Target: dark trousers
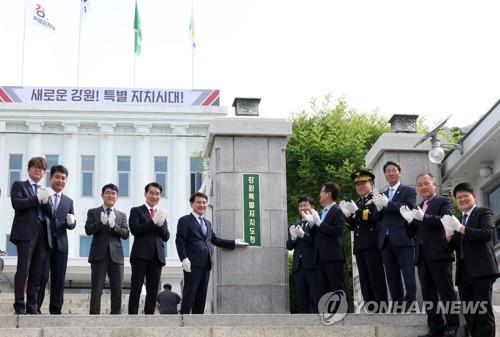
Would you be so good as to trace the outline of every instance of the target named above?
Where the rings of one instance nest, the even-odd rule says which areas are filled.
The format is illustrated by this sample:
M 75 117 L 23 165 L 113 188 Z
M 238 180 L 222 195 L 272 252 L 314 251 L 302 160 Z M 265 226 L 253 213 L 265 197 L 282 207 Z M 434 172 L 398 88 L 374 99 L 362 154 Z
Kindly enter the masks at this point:
M 111 261 L 108 253 L 105 259 L 91 263 L 91 285 L 92 283 L 89 314 L 100 314 L 101 304 L 101 298 L 105 283 L 106 274 L 108 275 L 111 295 L 111 310 L 110 314 L 121 314 L 123 275 L 124 268 L 123 264 L 118 264 Z
M 484 301 L 486 310 L 486 313 L 464 313 L 464 316 L 467 323 L 467 327 L 472 337 L 495 337 L 495 319 L 492 307 L 492 285 L 494 281 L 491 277 L 477 278 L 472 277 L 463 265 L 460 272 L 458 285 L 461 302 L 474 301 Z M 478 307 L 481 311 L 481 306 Z M 473 303 L 469 303 L 470 306 Z
M 46 285 L 50 276 L 51 283 L 50 292 L 50 299 L 49 310 L 50 314 L 61 314 L 64 298 L 64 289 L 65 277 L 67 266 L 68 254 L 59 252 L 54 246 L 53 248 L 48 250 L 44 260 L 41 277 L 40 287 L 37 300 L 39 312 L 44 300 Z M 55 237 L 52 241 L 55 246 Z
M 139 301 L 143 284 L 145 278 L 146 286 L 146 297 L 144 309 L 144 314 L 154 314 L 159 285 L 160 283 L 161 272 L 162 266 L 156 257 L 150 260 L 135 259 L 131 261 L 131 267 L 132 271 L 131 280 L 131 287 L 128 305 L 128 314 L 138 314 Z
M 318 311 L 319 291 L 317 273 L 314 268 L 305 268 L 301 265 L 298 269 L 294 274 L 296 290 L 296 296 L 298 307 L 299 313 L 317 313 Z
M 334 292 L 340 290 L 346 292 L 345 281 L 345 261 L 334 261 L 322 262 L 320 261 L 317 265 L 317 272 L 319 285 L 320 297 L 329 292 Z
M 459 325 L 459 318 L 458 314 L 446 314 L 446 325 L 441 312 L 437 312 L 437 306 L 439 301 L 443 302 L 444 308 L 453 308 L 452 303 L 458 300 L 457 299 L 453 284 L 452 275 L 452 261 L 448 260 L 432 261 L 428 261 L 424 258 L 421 258 L 418 266 L 418 273 L 421 286 L 423 301 L 427 301 L 432 303 L 432 308 L 426 307 L 427 321 L 430 331 L 442 331 L 446 328 L 457 328 Z
M 16 272 L 14 278 L 14 289 L 15 297 L 14 308 L 16 312 L 21 312 L 36 313 L 38 310 L 37 303 L 37 299 L 40 283 L 40 279 L 45 255 L 48 248 L 46 229 L 46 223 L 38 222 L 34 235 L 31 240 L 13 242 L 17 248 L 18 256 Z M 27 280 L 27 299 L 26 304 L 24 298 L 24 291 Z
M 181 304 L 181 314 L 203 314 L 204 312 L 208 286 L 210 271 L 208 267 L 192 267 L 190 273 L 184 272 L 184 281 L 182 301 Z
M 380 303 L 388 301 L 386 282 L 382 259 L 381 255 L 378 249 L 367 249 L 355 253 L 356 261 L 359 274 L 359 280 L 364 302 L 370 302 L 372 301 Z M 372 306 L 366 308 L 369 310 L 373 310 Z
M 392 301 L 400 302 L 405 301 L 407 306 L 415 301 L 416 295 L 416 285 L 414 259 L 414 247 L 401 247 L 393 246 L 388 235 L 386 237 L 381 252 L 382 258 L 386 273 L 386 277 L 390 292 Z M 401 273 L 404 281 L 404 286 L 406 290 L 406 294 L 404 295 L 403 284 Z

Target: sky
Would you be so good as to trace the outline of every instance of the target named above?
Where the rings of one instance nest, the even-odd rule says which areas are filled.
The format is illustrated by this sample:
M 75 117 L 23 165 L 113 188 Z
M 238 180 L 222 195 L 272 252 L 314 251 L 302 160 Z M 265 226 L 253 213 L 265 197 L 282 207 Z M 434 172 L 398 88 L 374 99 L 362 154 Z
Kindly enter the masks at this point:
M 259 109 L 262 117 L 284 118 L 308 108 L 311 97 L 320 100 L 329 93 L 335 98 L 344 97 L 352 108 L 365 113 L 377 112 L 389 118 L 395 113 L 420 114 L 430 127 L 452 114 L 447 126 L 465 126 L 475 122 L 500 99 L 500 1 L 428 0 L 413 1 L 401 0 L 311 0 L 305 1 L 287 0 L 138 0 L 142 31 L 142 53 L 137 57 L 134 53 L 134 0 L 90 0 L 89 11 L 81 20 L 79 0 L 0 0 L 0 36 L 2 43 L 0 58 L 0 85 L 191 89 L 194 68 L 194 89 L 221 89 L 221 103 L 233 114 L 232 104 L 234 97 L 258 97 L 262 99 Z M 57 29 L 53 32 L 33 22 L 31 18 L 36 3 L 44 7 L 46 17 Z M 193 62 L 189 25 L 193 8 L 197 44 Z

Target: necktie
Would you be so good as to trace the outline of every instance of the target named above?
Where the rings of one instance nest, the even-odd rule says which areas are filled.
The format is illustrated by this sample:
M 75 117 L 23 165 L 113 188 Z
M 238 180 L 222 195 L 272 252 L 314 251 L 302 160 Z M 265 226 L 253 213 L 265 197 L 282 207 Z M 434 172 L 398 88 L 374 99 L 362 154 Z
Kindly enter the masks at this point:
M 394 194 L 394 189 L 392 188 L 389 189 L 388 197 L 389 201 L 392 201 Z
M 322 212 L 321 215 L 320 220 L 323 221 L 326 216 L 327 212 L 328 212 L 328 209 L 329 208 L 325 207 Z
M 202 217 L 200 215 L 199 220 L 199 221 L 202 231 L 202 232 L 205 237 L 207 230 L 207 228 L 205 223 Z
M 106 210 L 106 214 L 109 216 L 111 212 L 111 208 L 107 208 Z
M 425 213 L 428 207 L 429 200 L 425 200 L 423 204 L 422 211 Z
M 59 203 L 59 196 L 56 192 L 56 194 L 54 194 L 54 213 L 55 213 L 58 207 Z
M 464 257 L 463 240 L 464 234 L 460 233 L 460 259 L 463 259 Z M 461 223 L 465 226 L 466 226 L 468 215 L 464 213 L 462 216 L 462 220 Z
M 40 204 L 39 206 L 38 204 L 37 209 L 37 215 L 40 220 L 43 220 L 44 216 L 43 210 Z M 37 184 L 33 184 L 34 194 L 37 195 L 38 189 L 39 186 Z
M 156 213 L 156 211 L 153 207 L 152 209 L 151 207 L 150 212 L 151 219 L 153 219 Z

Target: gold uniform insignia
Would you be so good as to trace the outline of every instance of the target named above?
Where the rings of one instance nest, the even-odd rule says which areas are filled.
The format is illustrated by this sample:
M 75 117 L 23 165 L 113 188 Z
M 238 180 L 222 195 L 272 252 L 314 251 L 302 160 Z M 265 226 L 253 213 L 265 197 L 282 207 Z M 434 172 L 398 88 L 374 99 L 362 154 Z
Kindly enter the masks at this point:
M 362 213 L 362 220 L 367 221 L 368 221 L 369 214 L 369 210 L 368 209 L 364 209 Z

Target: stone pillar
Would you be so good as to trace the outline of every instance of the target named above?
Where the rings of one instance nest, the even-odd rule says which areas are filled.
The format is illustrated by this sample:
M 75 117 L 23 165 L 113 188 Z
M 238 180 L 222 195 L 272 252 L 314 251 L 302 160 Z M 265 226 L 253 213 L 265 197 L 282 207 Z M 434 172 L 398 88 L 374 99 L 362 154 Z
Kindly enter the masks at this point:
M 118 182 L 113 178 L 114 176 L 113 171 L 116 167 L 116 157 L 113 148 L 113 138 L 112 134 L 114 130 L 114 124 L 110 123 L 98 123 L 100 134 L 99 139 L 99 155 L 96 159 L 98 164 L 97 181 L 99 182 L 96 187 L 99 192 L 101 187 L 108 183 L 115 183 L 117 186 Z
M 37 122 L 39 121 L 31 122 L 31 121 L 26 123 L 30 134 L 28 138 L 27 147 L 27 158 L 23 159 L 27 163 L 32 157 L 36 156 L 40 156 L 45 157 L 45 154 L 42 153 L 42 136 L 41 134 L 43 126 L 43 122 Z M 39 183 L 45 184 L 44 180 Z
M 81 180 L 81 176 L 77 176 L 79 160 L 78 143 L 78 137 L 77 133 L 78 131 L 79 123 L 63 123 L 64 130 L 63 143 L 63 153 L 61 163 L 63 165 L 68 169 L 68 178 L 67 183 L 63 192 L 75 200 L 79 196 L 78 191 L 78 184 Z
M 288 137 L 291 133 L 291 124 L 285 120 L 241 117 L 216 119 L 210 123 L 208 141 L 205 153 L 210 158 L 210 172 L 211 188 L 206 189 L 210 192 L 210 205 L 213 209 L 213 226 L 217 236 L 228 239 L 244 238 L 243 174 L 259 174 L 260 186 L 260 245 L 230 250 L 216 248 L 215 261 L 212 276 L 214 291 L 214 311 L 221 314 L 276 313 L 289 313 L 289 293 L 287 259 L 288 253 L 285 247 L 287 230 L 286 181 L 286 170 L 285 153 Z
M 170 126 L 172 127 L 172 133 L 176 135 L 172 140 L 171 155 L 172 170 L 171 177 L 171 192 L 168 196 L 170 203 L 169 217 L 170 215 L 169 223 L 172 223 L 169 227 L 172 239 L 168 243 L 168 256 L 176 256 L 175 249 L 175 238 L 178 219 L 186 214 L 189 196 L 188 193 L 188 187 L 186 183 L 190 180 L 187 178 L 188 172 L 188 160 L 186 139 L 183 135 L 187 134 L 188 125 L 178 123 Z
M 136 132 L 133 173 L 134 190 L 131 190 L 130 196 L 134 198 L 134 204 L 138 205 L 144 203 L 144 186 L 151 181 L 150 158 L 150 140 L 149 133 L 151 128 L 151 124 L 136 124 L 135 127 Z

